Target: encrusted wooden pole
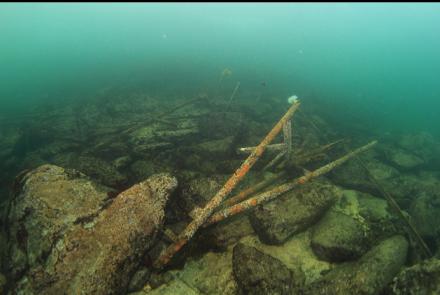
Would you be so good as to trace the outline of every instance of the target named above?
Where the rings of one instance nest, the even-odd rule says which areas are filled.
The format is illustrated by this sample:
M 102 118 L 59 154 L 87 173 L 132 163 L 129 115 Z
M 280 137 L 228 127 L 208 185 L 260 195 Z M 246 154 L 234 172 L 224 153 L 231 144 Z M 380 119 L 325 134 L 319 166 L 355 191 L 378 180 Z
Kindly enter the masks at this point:
M 247 173 L 264 152 L 266 147 L 279 133 L 282 129 L 284 124 L 290 119 L 298 108 L 300 104 L 297 99 L 282 118 L 278 122 L 257 147 L 228 180 L 224 185 L 208 203 L 204 208 L 199 211 L 199 215 L 179 234 L 177 242 L 173 243 L 169 247 L 162 251 L 158 259 L 154 262 L 154 267 L 160 268 L 167 264 L 171 259 L 193 236 L 196 232 L 207 220 L 211 215 L 215 208 L 219 206 L 224 199 Z
M 291 182 L 284 184 L 237 204 L 213 214 L 206 222 L 205 226 L 219 222 L 229 217 L 240 213 L 258 205 L 276 198 L 297 186 L 305 183 L 312 179 L 327 173 L 356 155 L 370 148 L 375 145 L 378 141 L 373 141 L 368 144 L 355 150 L 344 156 L 332 162 L 313 171 L 307 173 L 303 176 L 296 179 Z

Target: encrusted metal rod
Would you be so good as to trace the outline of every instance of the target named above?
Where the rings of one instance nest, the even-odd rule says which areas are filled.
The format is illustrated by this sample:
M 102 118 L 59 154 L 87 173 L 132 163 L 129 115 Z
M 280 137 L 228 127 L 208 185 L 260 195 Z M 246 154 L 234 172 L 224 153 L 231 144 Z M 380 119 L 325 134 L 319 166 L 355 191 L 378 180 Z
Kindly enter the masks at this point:
M 205 225 L 206 226 L 219 222 L 231 216 L 235 215 L 252 208 L 262 203 L 272 200 L 289 191 L 298 185 L 303 184 L 312 179 L 327 173 L 336 167 L 341 165 L 351 158 L 375 145 L 378 141 L 373 141 L 368 144 L 355 150 L 344 156 L 328 164 L 306 174 L 288 183 L 286 183 L 275 188 L 248 199 L 242 202 L 220 211 L 212 215 L 207 221 Z
M 271 130 L 257 147 L 228 180 L 224 185 L 208 203 L 204 208 L 200 210 L 199 215 L 178 235 L 178 241 L 162 251 L 159 257 L 154 264 L 155 268 L 160 268 L 167 264 L 171 259 L 193 236 L 196 232 L 207 220 L 211 215 L 215 208 L 217 208 L 228 194 L 232 191 L 239 182 L 247 173 L 264 152 L 267 146 L 279 133 L 284 125 L 293 115 L 298 108 L 300 104 L 298 100 L 296 100 L 285 114 Z

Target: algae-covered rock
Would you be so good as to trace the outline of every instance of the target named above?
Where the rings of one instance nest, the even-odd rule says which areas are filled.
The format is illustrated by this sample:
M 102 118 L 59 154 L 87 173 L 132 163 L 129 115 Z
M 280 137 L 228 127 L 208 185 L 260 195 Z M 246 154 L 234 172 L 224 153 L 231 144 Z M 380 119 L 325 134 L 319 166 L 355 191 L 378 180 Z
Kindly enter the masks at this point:
M 202 230 L 197 243 L 202 245 L 207 248 L 226 251 L 227 247 L 236 243 L 242 238 L 246 236 L 253 235 L 254 231 L 252 225 L 250 224 L 248 216 L 244 215 L 238 215 L 224 222 L 219 223 Z
M 224 175 L 214 175 L 207 177 L 198 177 L 190 180 L 186 183 L 182 185 L 181 193 L 177 202 L 181 210 L 188 212 L 192 210 L 195 206 L 200 207 L 204 207 L 207 202 L 220 190 L 222 186 L 226 181 L 228 176 Z
M 119 187 L 125 184 L 127 180 L 126 176 L 120 173 L 117 169 L 113 164 L 102 159 L 90 156 L 80 155 L 73 152 L 69 152 L 56 155 L 52 158 L 50 162 L 54 164 L 59 166 L 72 168 L 81 172 L 85 174 L 93 179 L 98 182 L 111 187 Z
M 224 158 L 230 156 L 234 152 L 233 148 L 234 136 L 229 136 L 224 138 L 220 139 L 205 141 L 199 144 L 195 147 L 195 151 L 199 154 L 206 156 L 211 157 L 218 159 Z
M 402 170 L 408 170 L 415 169 L 415 168 L 424 164 L 424 160 L 416 155 L 414 154 L 401 149 L 390 148 L 386 153 L 388 161 L 389 161 L 395 166 Z
M 390 294 L 403 295 L 417 295 L 421 294 L 425 295 L 432 294 L 440 294 L 440 259 L 433 258 L 404 269 L 395 277 L 390 285 Z
M 412 218 L 414 225 L 422 236 L 428 240 L 435 242 L 436 237 L 440 228 L 440 198 L 440 192 L 430 195 L 423 195 L 414 200 L 411 204 L 409 211 L 410 215 Z
M 304 290 L 304 294 L 323 294 L 327 295 L 348 294 L 359 294 L 368 295 L 379 294 L 400 270 L 406 260 L 408 246 L 408 242 L 403 236 L 397 235 L 383 241 L 369 251 L 357 261 L 340 265 L 327 273 L 322 278 L 311 284 Z
M 239 243 L 254 247 L 258 250 L 279 260 L 291 271 L 294 279 L 294 283 L 297 290 L 301 289 L 303 285 L 307 285 L 316 280 L 322 277 L 322 273 L 326 272 L 332 268 L 332 264 L 326 261 L 321 260 L 315 255 L 310 246 L 311 236 L 310 230 L 294 235 L 281 245 L 268 245 L 260 242 L 258 237 L 252 235 L 242 238 Z
M 201 293 L 181 280 L 177 279 L 174 279 L 167 284 L 163 284 L 156 289 L 152 289 L 148 286 L 144 287 L 144 289 L 140 291 L 132 293 L 129 293 L 129 295 L 185 295 L 200 295 Z
M 132 160 L 130 156 L 126 155 L 127 156 L 123 156 L 119 157 L 112 161 L 112 165 L 117 169 L 124 168 L 130 164 Z
M 324 260 L 334 262 L 339 262 L 356 259 L 368 250 L 368 238 L 366 230 L 362 225 L 351 217 L 341 212 L 329 211 L 323 218 L 313 231 L 312 241 L 311 245 L 313 250 L 317 256 Z
M 336 184 L 346 188 L 362 191 L 376 195 L 380 194 L 375 184 L 370 181 L 369 176 L 363 167 L 356 161 L 350 161 L 341 167 L 337 167 L 328 174 L 331 180 Z M 365 164 L 368 170 L 379 182 L 384 183 L 399 175 L 399 173 L 397 169 L 380 161 L 373 157 L 369 157 Z
M 174 277 L 183 281 L 194 289 L 199 290 L 201 294 L 226 295 L 232 295 L 237 293 L 237 288 L 238 288 L 233 276 L 233 266 L 232 251 L 218 253 L 208 252 L 200 258 L 190 260 L 186 263 L 185 268 L 181 271 L 172 272 Z
M 305 229 L 318 221 L 325 212 L 338 197 L 339 193 L 336 187 L 328 183 L 320 181 L 315 181 L 299 187 L 289 192 L 277 199 L 267 204 L 257 207 L 250 215 L 250 219 L 255 231 L 263 242 L 270 244 L 278 244 L 282 243 L 291 236 Z
M 233 275 L 232 256 L 232 248 L 227 251 L 222 253 L 208 252 L 197 258 L 192 258 L 188 260 L 182 270 L 171 270 L 162 274 L 157 280 L 153 274 L 148 284 L 144 288 L 144 292 L 138 294 L 161 294 L 165 295 L 192 294 L 234 295 L 238 293 L 238 287 Z M 157 288 L 147 291 L 153 287 Z
M 86 156 L 81 156 L 71 163 L 72 167 L 78 170 L 95 179 L 99 182 L 105 185 L 112 187 L 119 187 L 127 182 L 126 176 L 122 175 L 112 164 L 108 162 L 98 158 Z
M 22 181 L 24 187 L 14 200 L 9 217 L 10 236 L 17 237 L 11 241 L 10 252 L 12 269 L 10 270 L 15 280 L 15 291 L 30 294 L 52 294 L 75 293 L 79 290 L 85 294 L 112 294 L 125 292 L 131 276 L 138 267 L 144 254 L 153 243 L 155 235 L 163 223 L 165 203 L 170 193 L 177 185 L 176 179 L 164 174 L 153 176 L 121 193 L 108 204 L 108 189 L 97 189 L 93 183 L 78 172 L 67 173 L 63 168 L 47 165 L 27 174 Z
M 130 282 L 128 286 L 128 290 L 129 292 L 133 292 L 141 290 L 147 282 L 150 277 L 151 273 L 151 270 L 145 267 L 143 267 L 134 274 L 130 280 Z
M 243 293 L 244 294 L 291 294 L 294 288 L 293 279 L 290 270 L 278 260 L 257 250 L 256 248 L 239 243 L 233 248 L 233 266 L 235 278 Z
M 167 125 L 164 126 L 160 123 L 145 124 L 147 125 L 130 133 L 128 143 L 134 151 L 140 153 L 149 152 L 158 149 L 171 147 L 176 143 L 178 143 L 190 138 L 199 133 L 199 130 L 196 122 L 191 120 L 186 120 L 178 122 L 177 126 L 171 128 Z
M 391 235 L 395 233 L 395 229 L 393 225 L 394 216 L 389 213 L 386 201 L 371 196 L 367 194 L 354 191 L 347 190 L 343 192 L 343 196 L 325 215 L 316 226 L 313 230 L 311 245 L 317 256 L 325 260 L 335 262 L 339 262 L 356 259 L 366 252 L 377 240 Z
M 398 145 L 402 148 L 413 153 L 417 156 L 423 159 L 426 164 L 431 167 L 437 167 L 440 162 L 440 142 L 437 140 L 430 134 L 426 132 L 415 133 L 407 134 L 403 135 L 398 141 Z
M 137 161 L 136 161 L 130 165 L 130 169 L 134 176 L 138 179 L 143 179 L 150 176 L 154 174 L 157 169 L 154 164 L 150 161 L 143 160 L 139 160 Z

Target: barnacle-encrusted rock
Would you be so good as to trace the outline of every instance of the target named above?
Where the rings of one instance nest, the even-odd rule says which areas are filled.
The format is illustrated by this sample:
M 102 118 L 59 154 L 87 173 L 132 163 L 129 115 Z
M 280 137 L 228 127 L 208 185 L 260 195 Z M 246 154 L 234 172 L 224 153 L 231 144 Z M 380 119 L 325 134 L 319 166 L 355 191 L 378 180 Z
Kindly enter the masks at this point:
M 29 173 L 24 177 L 22 190 L 16 197 L 12 206 L 9 220 L 11 241 L 10 246 L 13 267 L 11 271 L 15 281 L 15 291 L 30 294 L 75 294 L 81 292 L 85 294 L 112 294 L 125 292 L 131 276 L 138 266 L 144 253 L 152 245 L 156 233 L 163 223 L 164 207 L 169 195 L 177 187 L 177 179 L 165 174 L 155 175 L 121 193 L 112 200 L 108 201 L 108 188 L 99 188 L 84 176 L 76 172 L 67 173 L 63 168 L 50 165 L 45 165 Z

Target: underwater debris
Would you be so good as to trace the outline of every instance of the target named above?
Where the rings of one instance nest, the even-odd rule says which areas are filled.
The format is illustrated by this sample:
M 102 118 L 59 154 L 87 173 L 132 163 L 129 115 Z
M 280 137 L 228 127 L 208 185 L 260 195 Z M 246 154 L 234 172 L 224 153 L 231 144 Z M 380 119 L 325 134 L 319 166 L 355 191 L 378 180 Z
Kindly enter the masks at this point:
M 226 111 L 228 111 L 232 102 L 234 98 L 236 93 L 240 86 L 240 82 L 237 82 L 237 83 L 232 93 L 228 102 L 228 104 L 226 108 Z
M 233 189 L 238 183 L 248 172 L 265 151 L 266 147 L 278 134 L 282 130 L 283 126 L 294 114 L 299 107 L 300 103 L 297 100 L 266 136 L 253 152 L 249 156 L 235 172 L 224 185 L 202 210 L 199 210 L 199 214 L 196 219 L 193 220 L 179 236 L 179 241 L 171 245 L 162 252 L 157 260 L 154 264 L 155 268 L 160 268 L 167 264 L 171 259 L 192 237 L 199 228 L 203 225 L 213 212 L 221 203 L 224 199 Z
M 229 217 L 247 210 L 265 202 L 272 200 L 289 191 L 295 187 L 304 184 L 312 179 L 327 173 L 336 167 L 344 163 L 356 155 L 370 148 L 375 145 L 378 141 L 373 141 L 368 144 L 355 150 L 344 156 L 332 162 L 313 171 L 306 172 L 306 174 L 290 182 L 284 184 L 239 203 L 214 214 L 207 220 L 207 224 L 211 224 L 219 222 Z

